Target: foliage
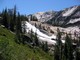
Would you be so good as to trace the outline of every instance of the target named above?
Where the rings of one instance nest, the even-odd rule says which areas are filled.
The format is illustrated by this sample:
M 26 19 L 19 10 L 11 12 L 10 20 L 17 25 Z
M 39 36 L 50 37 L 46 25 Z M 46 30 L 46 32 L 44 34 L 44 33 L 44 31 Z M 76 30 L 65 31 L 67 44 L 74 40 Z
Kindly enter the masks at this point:
M 54 60 L 61 60 L 62 58 L 62 44 L 61 37 L 61 33 L 59 29 L 57 29 L 57 33 L 58 31 L 57 36 L 56 42 L 57 40 L 57 42 L 55 46 L 54 55 Z
M 25 45 L 21 44 L 17 44 L 14 40 L 15 34 L 14 33 L 10 31 L 5 28 L 0 27 L 0 57 L 1 59 L 0 60 L 2 59 L 3 60 L 33 60 L 31 59 L 40 60 L 53 60 L 51 56 L 47 53 L 46 53 L 42 50 L 40 48 L 36 48 L 34 49 L 33 47 L 29 47 L 31 46 L 27 44 Z M 34 53 L 34 51 L 35 51 L 35 52 Z

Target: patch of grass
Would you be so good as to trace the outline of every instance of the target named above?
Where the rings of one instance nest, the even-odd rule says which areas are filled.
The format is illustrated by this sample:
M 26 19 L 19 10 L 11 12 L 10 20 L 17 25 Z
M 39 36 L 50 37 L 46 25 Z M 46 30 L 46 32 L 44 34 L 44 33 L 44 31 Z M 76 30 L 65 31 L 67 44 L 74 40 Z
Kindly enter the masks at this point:
M 49 55 L 49 54 L 44 52 L 42 49 L 38 48 L 32 48 L 27 45 L 28 44 L 24 45 L 22 44 L 18 44 L 14 41 L 15 35 L 16 34 L 14 34 L 5 28 L 0 27 L 0 60 L 53 60 L 53 57 Z

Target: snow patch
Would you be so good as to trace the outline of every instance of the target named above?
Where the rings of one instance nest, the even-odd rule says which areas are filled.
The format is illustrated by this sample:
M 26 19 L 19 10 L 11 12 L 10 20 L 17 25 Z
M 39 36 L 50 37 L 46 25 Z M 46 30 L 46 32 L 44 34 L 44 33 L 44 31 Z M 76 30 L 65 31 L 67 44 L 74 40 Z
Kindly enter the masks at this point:
M 75 7 L 71 8 L 66 11 L 65 12 L 63 15 L 64 16 L 69 16 L 74 12 L 77 7 L 76 5 Z
M 80 21 L 80 18 L 76 18 L 78 19 L 72 19 L 67 23 L 69 24 L 70 23 L 74 23 Z
M 40 40 L 48 42 L 48 44 L 52 44 L 55 45 L 56 43 L 56 41 L 51 39 L 56 39 L 56 36 L 54 34 L 51 36 L 49 36 L 43 33 L 38 29 L 37 28 L 26 21 L 26 31 L 27 33 L 31 31 L 31 30 L 35 33 L 36 31 L 37 35 L 37 36 Z

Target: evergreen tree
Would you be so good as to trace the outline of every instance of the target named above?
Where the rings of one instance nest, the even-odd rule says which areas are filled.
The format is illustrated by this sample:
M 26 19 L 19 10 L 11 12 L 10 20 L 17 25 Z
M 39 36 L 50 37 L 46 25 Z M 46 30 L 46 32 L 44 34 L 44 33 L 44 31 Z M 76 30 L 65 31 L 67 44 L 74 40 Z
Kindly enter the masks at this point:
M 75 54 L 76 60 L 80 60 L 80 52 L 78 48 L 76 48 L 76 56 Z
M 31 28 L 30 37 L 32 41 L 33 39 L 33 35 L 34 37 L 33 32 Z
M 22 27 L 23 31 L 24 35 L 26 32 L 26 22 L 24 21 L 22 23 L 23 25 L 23 29 Z
M 16 42 L 20 42 L 18 43 L 22 42 L 22 36 L 21 38 L 22 32 L 21 23 L 20 14 L 18 12 L 18 16 L 16 22 L 16 37 L 17 39 L 15 40 L 19 40 Z
M 35 22 L 35 27 L 37 27 L 37 24 Z
M 11 31 L 15 31 L 16 19 L 16 5 L 13 10 L 13 14 L 12 18 L 10 22 L 10 29 Z
M 66 60 L 73 60 L 73 52 L 72 41 L 71 37 L 67 34 L 66 35 L 65 42 L 64 51 L 64 55 Z
M 57 45 L 55 45 L 54 49 L 55 47 L 54 54 L 54 60 L 60 60 L 59 57 L 59 51 L 57 50 L 59 50 Z
M 40 30 L 42 27 L 40 23 L 39 28 Z
M 44 42 L 42 42 L 41 45 L 42 50 L 44 50 Z
M 8 15 L 7 8 L 4 10 L 3 11 L 2 17 L 3 17 L 2 23 L 7 29 L 8 27 Z
M 37 33 L 35 33 L 34 39 L 36 47 L 37 46 L 39 46 L 39 41 L 37 35 Z
M 79 50 L 80 44 L 80 37 L 78 37 L 78 39 L 76 40 L 78 40 L 76 44 L 77 44 L 76 46 L 75 53 L 76 51 L 75 57 L 76 59 L 74 60 L 80 60 L 80 48 Z
M 44 47 L 44 51 L 47 52 L 49 51 L 48 47 L 48 43 L 46 42 L 45 41 Z
M 61 60 L 62 58 L 62 44 L 61 37 L 61 33 L 59 29 L 57 29 L 57 33 L 58 31 L 57 36 L 56 42 L 57 42 L 55 46 L 54 55 L 54 59 L 57 60 Z
M 49 51 L 48 47 L 48 43 L 46 42 L 42 42 L 42 47 L 41 45 L 42 51 L 43 49 L 46 53 L 47 52 Z

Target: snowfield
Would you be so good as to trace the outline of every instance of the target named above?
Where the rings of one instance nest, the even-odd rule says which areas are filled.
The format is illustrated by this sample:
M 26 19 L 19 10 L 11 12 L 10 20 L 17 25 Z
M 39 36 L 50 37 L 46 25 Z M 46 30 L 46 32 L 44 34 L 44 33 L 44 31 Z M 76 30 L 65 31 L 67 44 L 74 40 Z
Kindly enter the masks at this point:
M 68 24 L 71 23 L 75 23 L 79 21 L 80 21 L 80 18 L 76 18 L 78 19 L 71 19 L 68 23 Z
M 54 44 L 55 46 L 56 41 L 50 39 L 53 39 L 51 38 L 56 39 L 56 36 L 55 35 L 49 36 L 43 33 L 38 29 L 37 28 L 26 21 L 26 31 L 27 33 L 31 31 L 31 30 L 35 33 L 37 33 L 37 36 L 40 40 L 48 42 L 48 44 Z
M 52 36 L 49 36 L 45 34 L 38 29 L 34 26 L 29 23 L 30 22 L 25 21 L 26 25 L 25 23 L 26 27 L 26 31 L 27 33 L 31 31 L 31 30 L 35 33 L 37 33 L 37 36 L 40 41 L 47 42 L 49 44 L 55 45 L 56 43 L 56 41 L 51 39 L 56 39 L 56 35 L 53 34 Z M 64 40 L 61 41 L 64 43 Z
M 63 12 L 63 16 L 70 16 L 77 8 L 77 6 L 76 6 L 72 8 L 71 8 L 66 11 L 65 12 L 64 14 Z

